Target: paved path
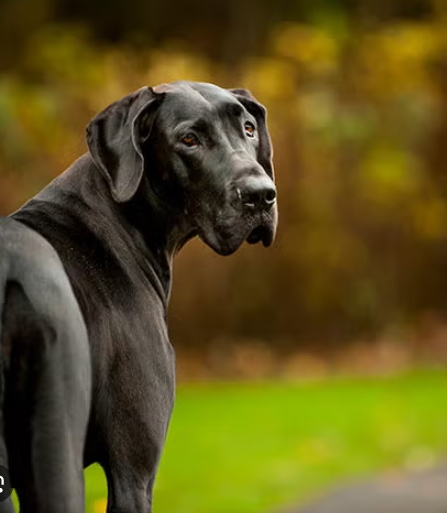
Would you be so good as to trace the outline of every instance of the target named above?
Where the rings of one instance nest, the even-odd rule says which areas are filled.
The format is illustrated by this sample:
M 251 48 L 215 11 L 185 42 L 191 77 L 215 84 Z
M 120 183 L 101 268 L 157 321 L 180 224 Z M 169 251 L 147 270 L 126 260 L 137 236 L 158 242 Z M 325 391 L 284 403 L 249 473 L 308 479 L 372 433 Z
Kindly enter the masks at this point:
M 282 513 L 447 513 L 447 464 L 442 467 L 409 475 L 386 475 L 372 481 L 368 481 L 354 485 L 342 487 L 326 495 L 321 499 L 315 501 L 304 508 L 286 511 Z

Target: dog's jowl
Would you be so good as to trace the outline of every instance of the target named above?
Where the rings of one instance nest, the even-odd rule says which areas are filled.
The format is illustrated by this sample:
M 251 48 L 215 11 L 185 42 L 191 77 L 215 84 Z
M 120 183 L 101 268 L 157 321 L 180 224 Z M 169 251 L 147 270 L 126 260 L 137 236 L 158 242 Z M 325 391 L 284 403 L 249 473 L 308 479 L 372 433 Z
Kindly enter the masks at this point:
M 147 513 L 152 511 L 152 489 L 174 401 L 174 353 L 166 332 L 166 310 L 170 292 L 172 258 L 189 239 L 198 236 L 221 256 L 235 252 L 243 242 L 272 244 L 278 222 L 271 146 L 264 107 L 246 90 L 226 90 L 210 84 L 179 82 L 151 88 L 147 86 L 109 106 L 92 120 L 87 129 L 88 153 L 79 158 L 71 167 L 0 226 L 3 251 L 0 260 L 0 302 L 3 312 L 1 395 L 4 413 L 0 443 L 0 465 L 10 466 L 12 483 L 18 490 L 24 512 L 82 511 L 81 449 L 86 435 L 83 465 L 97 462 L 104 468 L 108 483 L 108 513 Z M 58 489 L 45 478 L 40 483 L 35 461 L 56 473 Z M 13 436 L 24 440 L 20 450 L 14 448 Z M 30 415 L 36 415 L 40 422 L 30 422 Z M 89 412 L 91 362 L 91 407 Z M 21 410 L 12 402 L 21 400 Z

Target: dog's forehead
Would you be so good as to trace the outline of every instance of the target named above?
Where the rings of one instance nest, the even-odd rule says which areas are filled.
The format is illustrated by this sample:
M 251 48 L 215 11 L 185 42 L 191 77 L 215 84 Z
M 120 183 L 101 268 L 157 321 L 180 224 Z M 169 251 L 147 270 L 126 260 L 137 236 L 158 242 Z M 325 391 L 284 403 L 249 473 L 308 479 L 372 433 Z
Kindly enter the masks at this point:
M 217 112 L 224 113 L 226 112 L 233 113 L 238 109 L 242 111 L 243 107 L 235 96 L 229 91 L 214 85 L 203 83 L 178 82 L 170 84 L 165 84 L 154 88 L 156 93 L 166 93 L 161 107 L 167 113 L 172 120 L 177 122 L 188 119 L 199 117 L 205 118 L 212 117 Z

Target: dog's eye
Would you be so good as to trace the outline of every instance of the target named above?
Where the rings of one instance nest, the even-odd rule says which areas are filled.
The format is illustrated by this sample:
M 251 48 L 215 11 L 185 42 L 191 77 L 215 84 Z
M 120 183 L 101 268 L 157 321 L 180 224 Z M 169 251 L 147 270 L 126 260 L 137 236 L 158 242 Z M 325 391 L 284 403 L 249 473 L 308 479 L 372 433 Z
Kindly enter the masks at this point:
M 194 147 L 198 145 L 199 144 L 199 140 L 198 139 L 194 134 L 190 133 L 189 133 L 185 136 L 184 136 L 182 140 L 183 144 L 184 144 L 189 147 Z
M 248 137 L 254 137 L 255 131 L 255 129 L 254 125 L 250 122 L 246 122 L 244 126 L 245 132 Z

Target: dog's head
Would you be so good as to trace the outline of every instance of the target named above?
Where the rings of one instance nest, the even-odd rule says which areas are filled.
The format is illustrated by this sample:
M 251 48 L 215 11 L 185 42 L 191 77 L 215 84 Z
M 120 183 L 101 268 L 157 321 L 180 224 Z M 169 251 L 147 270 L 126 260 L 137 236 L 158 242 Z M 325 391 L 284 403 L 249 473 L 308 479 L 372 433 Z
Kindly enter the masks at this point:
M 145 87 L 113 104 L 94 118 L 87 129 L 89 150 L 95 162 L 107 180 L 114 200 L 123 203 L 132 199 L 143 182 L 148 186 L 156 201 L 177 215 L 184 216 L 194 231 L 216 252 L 223 255 L 232 254 L 246 239 L 250 244 L 262 241 L 265 246 L 271 245 L 275 235 L 277 222 L 276 192 L 273 172 L 271 143 L 266 124 L 266 111 L 248 91 L 240 89 L 226 90 L 210 84 L 179 82 L 153 88 Z

